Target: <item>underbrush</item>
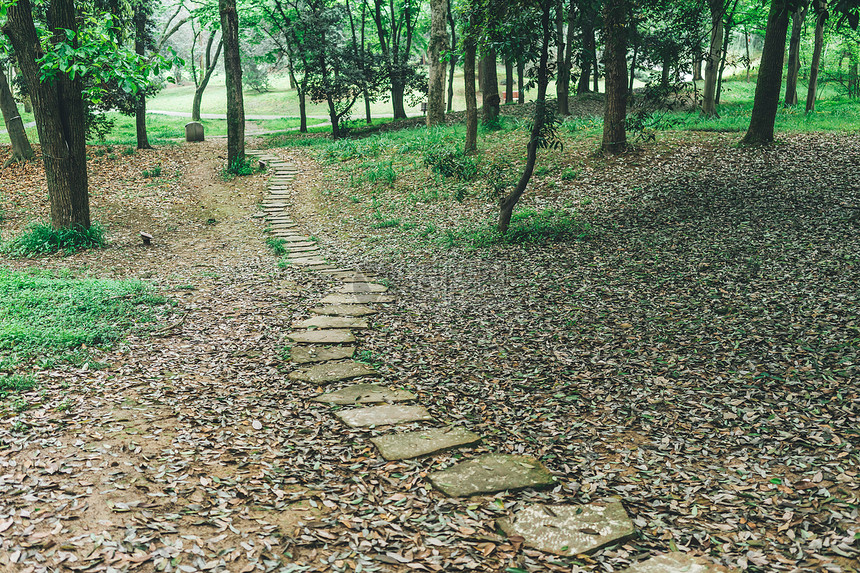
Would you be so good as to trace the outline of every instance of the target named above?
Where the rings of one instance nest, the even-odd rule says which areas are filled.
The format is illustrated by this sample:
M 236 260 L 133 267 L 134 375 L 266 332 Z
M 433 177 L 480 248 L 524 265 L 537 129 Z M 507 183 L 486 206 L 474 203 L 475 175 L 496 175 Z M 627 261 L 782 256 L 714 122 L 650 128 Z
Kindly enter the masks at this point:
M 42 271 L 16 272 L 0 268 L 0 393 L 24 390 L 32 386 L 31 374 L 19 371 L 29 363 L 37 368 L 49 368 L 61 363 L 99 367 L 90 354 L 91 349 L 108 347 L 127 333 L 155 320 L 154 308 L 165 303 L 165 298 L 154 294 L 143 282 L 93 279 L 83 279 Z
M 499 245 L 539 244 L 563 241 L 588 239 L 594 234 L 591 224 L 582 220 L 574 213 L 562 210 L 548 209 L 537 211 L 533 209 L 525 209 L 513 214 L 509 228 L 505 234 L 501 234 L 493 223 L 486 223 L 468 226 L 446 231 L 434 237 L 421 233 L 424 237 L 448 248 L 462 247 L 469 248 L 483 248 Z
M 94 223 L 88 228 L 76 227 L 61 229 L 54 229 L 49 223 L 33 223 L 21 235 L 2 245 L 2 251 L 11 257 L 23 257 L 60 252 L 67 254 L 72 254 L 81 250 L 106 247 L 104 230 L 98 223 Z

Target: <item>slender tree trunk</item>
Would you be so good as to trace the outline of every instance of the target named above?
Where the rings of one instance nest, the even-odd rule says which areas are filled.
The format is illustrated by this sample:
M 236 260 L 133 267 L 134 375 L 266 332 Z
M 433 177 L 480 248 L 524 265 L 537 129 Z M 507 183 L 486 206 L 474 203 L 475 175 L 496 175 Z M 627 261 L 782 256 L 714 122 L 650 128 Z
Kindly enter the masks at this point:
M 638 40 L 634 44 L 633 51 L 630 64 L 628 92 L 629 92 L 631 99 L 633 96 L 636 66 L 638 53 Z
M 500 98 L 498 88 L 498 81 L 496 68 L 497 62 L 495 50 L 490 49 L 481 61 L 481 78 L 483 83 L 481 87 L 482 97 L 482 122 L 487 123 L 496 121 L 500 113 Z
M 592 59 L 593 63 L 593 92 L 599 93 L 599 80 L 600 74 L 597 56 L 597 48 L 595 42 Z
M 594 14 L 584 9 L 581 17 L 582 39 L 582 46 L 579 63 L 581 71 L 577 86 L 577 94 L 586 93 L 590 91 L 590 83 L 592 66 L 596 67 L 596 62 L 593 61 L 593 57 L 595 46 Z
M 301 84 L 297 84 L 298 88 L 300 119 L 300 133 L 307 133 L 308 129 L 307 124 L 306 99 L 306 84 L 303 77 Z
M 146 95 L 142 92 L 136 95 L 135 110 L 137 149 L 152 149 L 148 139 L 146 124 Z M 147 19 L 145 11 L 140 6 L 136 6 L 134 18 L 135 28 L 135 50 L 136 54 L 142 57 L 145 55 L 146 47 L 145 42 Z
M 242 84 L 242 73 L 240 55 L 238 14 L 236 8 L 236 0 L 219 0 L 219 9 L 224 50 L 225 79 L 227 95 L 227 163 L 229 169 L 245 161 L 244 133 L 245 123 Z
M 66 74 L 59 72 L 53 82 L 40 82 L 41 70 L 37 60 L 43 56 L 35 29 L 30 0 L 19 0 L 8 8 L 5 31 L 10 38 L 33 102 L 51 206 L 51 219 L 53 228 L 90 228 L 90 219 L 85 142 L 85 114 L 80 77 L 73 80 Z M 48 18 L 53 33 L 51 43 L 57 45 L 67 42 L 66 30 L 76 33 L 77 27 L 73 0 L 53 0 L 48 9 Z
M 565 53 L 566 46 L 565 37 L 565 32 L 564 5 L 563 0 L 555 0 L 555 23 L 556 45 L 556 66 L 557 70 L 556 79 L 556 92 L 558 111 L 562 116 L 566 116 L 570 115 L 568 102 L 569 90 L 569 72 L 566 68 Z
M 470 37 L 464 39 L 464 73 L 466 108 L 466 129 L 465 150 L 466 154 L 477 150 L 477 100 L 475 88 L 476 39 Z
M 711 27 L 709 51 L 706 63 L 705 70 L 702 104 L 702 116 L 713 117 L 717 116 L 716 103 L 716 91 L 717 79 L 722 50 L 724 25 L 723 20 L 725 9 L 724 0 L 709 0 L 711 20 Z
M 205 68 L 201 71 L 202 75 L 198 82 L 195 74 L 196 87 L 192 102 L 192 121 L 201 121 L 201 105 L 203 94 L 208 84 L 216 66 L 223 46 L 223 37 L 218 43 L 214 57 L 210 57 L 211 53 L 211 48 L 214 42 L 215 35 L 214 33 L 208 38 L 205 56 Z
M 727 54 L 732 28 L 732 26 L 726 26 L 724 30 L 724 36 L 719 69 L 718 73 L 716 93 L 715 96 L 715 104 L 719 105 L 720 101 L 723 78 L 725 68 L 727 61 Z
M 327 96 L 326 99 L 328 105 L 330 120 L 332 128 L 332 139 L 336 140 L 340 138 L 339 122 L 339 118 L 336 109 L 335 104 L 331 96 Z
M 814 111 L 817 92 L 817 81 L 819 73 L 820 62 L 823 45 L 823 39 L 824 25 L 828 16 L 823 0 L 816 0 L 816 23 L 813 54 L 810 67 L 810 72 L 806 103 L 806 112 Z
M 518 93 L 517 104 L 524 104 L 525 94 L 524 69 L 524 63 L 521 59 L 517 63 L 517 81 Z
M 702 60 L 697 56 L 694 62 L 693 69 L 693 81 L 699 81 L 703 80 L 702 67 Z
M 664 55 L 661 70 L 661 86 L 664 88 L 668 88 L 671 69 L 671 63 L 669 55 Z
M 427 127 L 444 122 L 445 116 L 445 100 L 444 96 L 445 64 L 441 59 L 441 54 L 447 47 L 446 19 L 447 9 L 447 0 L 431 0 L 430 6 L 431 14 L 431 25 L 429 51 L 430 58 L 428 102 L 426 119 Z
M 785 105 L 797 105 L 798 101 L 797 86 L 798 77 L 800 66 L 800 44 L 803 27 L 808 7 L 808 4 L 804 4 L 794 11 L 791 16 L 792 23 L 789 44 L 789 53 L 786 83 Z
M 505 103 L 508 104 L 513 102 L 513 65 L 512 61 L 505 61 Z
M 448 82 L 447 112 L 453 112 L 454 85 L 454 76 L 458 59 L 456 53 L 452 53 L 450 56 Z M 447 19 L 450 30 L 451 38 L 451 46 L 457 46 L 456 25 L 451 8 L 451 1 L 446 2 L 447 8 Z
M 626 136 L 627 88 L 626 58 L 627 52 L 627 23 L 628 7 L 627 0 L 606 0 L 604 7 L 605 64 L 606 90 L 606 101 L 602 149 L 612 153 L 619 153 L 627 148 Z
M 2 62 L 0 62 L 0 108 L 11 144 L 12 155 L 3 166 L 20 161 L 26 161 L 32 159 L 34 155 L 15 101 L 5 74 Z
M 757 144 L 773 142 L 774 137 L 774 126 L 779 103 L 779 96 L 781 87 L 785 48 L 789 16 L 786 0 L 772 0 L 769 12 L 762 56 L 756 87 L 750 125 L 743 140 L 743 144 Z
M 371 106 L 371 100 L 367 90 L 363 90 L 362 94 L 365 110 L 365 120 L 367 125 L 372 125 Z
M 745 60 L 746 74 L 746 81 L 748 82 L 750 81 L 751 67 L 751 61 L 749 41 L 749 33 L 745 30 L 744 34 L 745 42 L 745 54 L 746 62 Z

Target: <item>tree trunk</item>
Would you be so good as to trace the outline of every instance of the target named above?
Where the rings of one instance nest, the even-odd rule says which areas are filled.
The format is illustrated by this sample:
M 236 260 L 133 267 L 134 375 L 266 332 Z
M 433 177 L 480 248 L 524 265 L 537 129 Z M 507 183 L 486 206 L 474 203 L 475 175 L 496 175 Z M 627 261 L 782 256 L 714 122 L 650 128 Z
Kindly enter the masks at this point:
M 810 67 L 810 72 L 808 89 L 806 103 L 806 112 L 814 111 L 817 92 L 817 81 L 819 73 L 820 62 L 823 45 L 823 39 L 824 25 L 828 17 L 828 13 L 825 7 L 824 0 L 816 0 L 815 6 L 817 15 L 816 22 L 813 54 Z
M 517 81 L 518 93 L 517 104 L 524 104 L 525 93 L 524 70 L 524 62 L 520 60 L 517 63 Z
M 308 129 L 307 124 L 306 101 L 306 86 L 303 78 L 301 85 L 297 83 L 297 91 L 299 98 L 300 124 L 300 133 L 307 133 Z
M 548 68 L 549 62 L 549 48 L 552 38 L 551 16 L 553 0 L 541 0 L 542 10 L 541 28 L 542 34 L 541 51 L 538 68 L 538 91 L 533 122 L 527 149 L 527 161 L 523 172 L 514 190 L 501 201 L 497 230 L 504 235 L 508 230 L 514 207 L 520 199 L 526 188 L 534 171 L 538 146 L 546 117 L 546 96 L 549 74 Z
M 716 109 L 716 89 L 719 66 L 722 52 L 724 23 L 723 22 L 725 7 L 723 0 L 709 0 L 711 23 L 710 44 L 705 69 L 702 103 L 702 115 L 706 117 L 714 117 L 718 115 Z
M 746 74 L 746 81 L 748 82 L 750 81 L 751 67 L 751 60 L 749 42 L 749 33 L 745 30 L 744 34 L 745 42 L 745 54 L 746 62 L 745 60 Z
M 146 124 L 146 95 L 142 92 L 136 95 L 135 116 L 137 149 L 152 149 L 148 139 Z M 146 47 L 145 41 L 147 20 L 146 13 L 139 4 L 135 8 L 134 20 L 135 26 L 135 50 L 136 54 L 142 57 L 145 55 Z
M 336 140 L 340 138 L 339 123 L 339 118 L 335 106 L 334 102 L 331 96 L 327 96 L 326 98 L 329 110 L 330 121 L 332 128 L 332 139 Z
M 30 0 L 19 0 L 8 8 L 5 31 L 11 40 L 34 106 L 51 207 L 51 220 L 53 228 L 89 228 L 91 223 L 89 205 L 85 141 L 85 113 L 80 77 L 73 80 L 66 74 L 58 72 L 53 82 L 40 82 L 41 69 L 37 61 L 43 55 L 35 28 Z M 53 33 L 51 41 L 55 46 L 67 42 L 66 30 L 76 33 L 77 27 L 73 0 L 53 0 L 48 9 L 48 17 Z
M 512 61 L 505 61 L 505 103 L 508 104 L 513 102 L 513 65 Z
M 365 121 L 367 125 L 372 125 L 371 106 L 371 102 L 370 97 L 366 89 L 362 93 L 365 110 Z
M 627 0 L 606 0 L 604 11 L 605 56 L 606 100 L 602 149 L 612 153 L 619 153 L 627 148 L 625 125 L 626 121 L 627 87 L 626 59 L 627 49 L 627 19 L 628 9 Z
M 450 63 L 449 67 L 448 84 L 447 112 L 453 112 L 454 85 L 454 76 L 458 59 L 456 53 L 452 53 L 449 55 Z M 456 25 L 451 8 L 451 1 L 446 2 L 447 8 L 447 19 L 451 35 L 451 46 L 453 47 L 457 46 Z
M 496 68 L 497 62 L 496 54 L 495 50 L 490 49 L 481 61 L 481 77 L 482 83 L 481 87 L 482 97 L 482 119 L 483 123 L 490 123 L 498 120 L 500 112 L 500 98 L 498 88 L 498 81 Z
M 599 81 L 600 73 L 598 63 L 596 42 L 593 51 L 592 59 L 593 63 L 593 90 L 595 93 L 599 93 Z
M 577 94 L 586 93 L 590 91 L 590 85 L 592 65 L 596 65 L 593 59 L 595 44 L 594 15 L 583 10 L 581 18 L 582 38 L 582 46 L 579 63 L 581 71 L 577 86 Z
M 404 104 L 405 86 L 398 80 L 392 82 L 391 91 L 392 95 L 393 111 L 394 119 L 406 119 L 407 117 Z
M 192 102 L 192 121 L 201 121 L 201 107 L 202 97 L 205 90 L 217 64 L 223 45 L 223 37 L 219 40 L 214 57 L 211 57 L 211 48 L 214 42 L 215 35 L 213 32 L 208 39 L 205 55 L 205 67 L 202 71 L 202 76 L 198 82 L 195 74 L 196 87 Z
M 477 102 L 475 85 L 476 39 L 469 37 L 464 39 L 464 73 L 466 108 L 466 126 L 465 153 L 469 153 L 477 150 Z
M 569 72 L 566 68 L 565 53 L 566 48 L 564 10 L 563 0 L 555 0 L 555 23 L 556 45 L 556 66 L 557 70 L 556 79 L 556 92 L 558 112 L 563 116 L 570 115 L 568 102 L 569 88 Z
M 638 53 L 638 42 L 634 42 L 633 51 L 630 64 L 628 92 L 629 92 L 631 99 L 633 96 L 636 66 Z
M 702 68 L 702 60 L 697 56 L 693 66 L 693 81 L 700 81 L 703 79 Z
M 35 156 L 25 131 L 23 122 L 19 114 L 17 106 L 7 80 L 3 66 L 0 60 L 0 108 L 11 144 L 12 155 L 3 167 L 16 162 L 30 160 Z
M 788 11 L 785 0 L 772 0 L 769 12 L 762 56 L 756 87 L 750 125 L 743 140 L 743 144 L 757 144 L 773 142 L 774 137 L 774 126 L 779 103 L 779 97 L 781 86 L 788 21 Z
M 664 57 L 661 68 L 661 87 L 668 88 L 671 68 L 671 63 L 670 59 L 668 55 L 664 55 Z
M 791 16 L 792 21 L 791 34 L 789 42 L 789 53 L 786 83 L 785 105 L 796 105 L 798 102 L 797 83 L 800 66 L 800 43 L 803 26 L 809 4 L 803 4 L 794 11 Z
M 430 59 L 428 100 L 426 122 L 428 127 L 444 122 L 445 116 L 445 100 L 444 96 L 445 64 L 441 59 L 441 54 L 447 47 L 446 19 L 447 9 L 447 0 L 431 0 L 430 4 L 431 16 L 431 25 L 429 51 Z
M 219 0 L 219 9 L 224 50 L 224 57 L 225 79 L 227 95 L 227 163 L 228 169 L 234 168 L 245 161 L 244 134 L 245 123 L 242 84 L 242 73 L 240 55 L 238 15 L 236 8 L 236 0 Z
M 717 85 L 715 97 L 715 104 L 719 106 L 720 102 L 721 92 L 724 72 L 727 61 L 727 54 L 731 36 L 732 26 L 727 25 L 724 29 L 724 36 L 719 69 L 717 80 Z M 729 21 L 731 24 L 731 17 Z

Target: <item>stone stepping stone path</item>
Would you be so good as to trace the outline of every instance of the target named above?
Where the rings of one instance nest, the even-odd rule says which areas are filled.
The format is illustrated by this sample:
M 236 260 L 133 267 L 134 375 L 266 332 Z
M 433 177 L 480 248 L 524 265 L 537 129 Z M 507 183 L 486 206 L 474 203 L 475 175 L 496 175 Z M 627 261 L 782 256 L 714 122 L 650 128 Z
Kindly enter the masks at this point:
M 320 395 L 313 399 L 313 401 L 325 403 L 344 405 L 386 402 L 390 403 L 406 401 L 411 401 L 415 399 L 415 395 L 407 391 L 398 389 L 391 389 L 380 385 L 372 384 L 354 384 L 343 389 L 325 393 Z
M 357 378 L 380 377 L 378 372 L 366 364 L 354 360 L 356 339 L 352 331 L 368 329 L 370 325 L 365 318 L 378 312 L 372 305 L 390 303 L 395 299 L 377 277 L 352 269 L 338 267 L 323 259 L 318 243 L 300 232 L 300 227 L 288 214 L 296 167 L 262 151 L 248 151 L 273 170 L 268 186 L 269 196 L 261 210 L 272 236 L 282 239 L 287 261 L 304 271 L 317 272 L 341 283 L 310 309 L 311 317 L 293 323 L 288 337 L 294 344 L 290 349 L 290 361 L 302 367 L 288 375 L 291 380 L 319 384 L 336 384 Z M 349 426 L 355 428 L 371 428 L 418 422 L 431 422 L 438 426 L 405 432 L 393 432 L 369 438 L 385 460 L 404 460 L 477 444 L 482 437 L 465 428 L 454 426 L 444 427 L 422 406 L 402 403 L 416 401 L 416 396 L 408 391 L 360 381 L 319 394 L 311 401 L 336 406 L 357 406 L 332 413 Z M 525 546 L 563 556 L 593 553 L 605 547 L 622 543 L 636 535 L 636 530 L 620 501 L 612 499 L 581 505 L 526 505 L 509 519 L 498 520 L 497 524 L 507 535 L 521 537 Z M 556 482 L 550 471 L 537 459 L 526 456 L 487 454 L 460 461 L 444 470 L 431 473 L 428 477 L 434 488 L 451 497 L 459 497 L 553 486 Z M 670 553 L 641 561 L 624 570 L 628 573 L 724 573 L 729 571 L 705 558 L 679 553 Z
M 567 556 L 592 553 L 606 546 L 626 541 L 637 535 L 634 525 L 620 502 L 609 500 L 606 504 L 598 502 L 586 505 L 547 505 L 537 504 L 529 506 L 518 512 L 513 521 L 501 519 L 497 521 L 498 526 L 509 535 L 519 535 L 523 537 L 525 545 L 547 552 Z

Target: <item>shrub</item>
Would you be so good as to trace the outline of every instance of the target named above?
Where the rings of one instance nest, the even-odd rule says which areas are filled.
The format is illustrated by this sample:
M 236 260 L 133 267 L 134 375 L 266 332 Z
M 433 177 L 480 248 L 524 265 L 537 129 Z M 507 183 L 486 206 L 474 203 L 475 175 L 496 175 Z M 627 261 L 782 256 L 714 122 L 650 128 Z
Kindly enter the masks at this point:
M 54 229 L 51 225 L 44 223 L 36 223 L 30 225 L 24 233 L 3 246 L 3 251 L 14 257 L 24 257 L 42 254 L 53 253 L 62 251 L 66 254 L 71 254 L 77 251 L 92 248 L 101 248 L 106 245 L 103 228 L 97 223 L 93 223 L 88 229 L 79 226 L 70 228 Z
M 284 255 L 288 252 L 284 246 L 286 242 L 284 238 L 271 237 L 267 237 L 266 242 L 267 246 L 272 250 L 274 254 L 279 256 Z
M 458 150 L 443 146 L 434 146 L 425 154 L 424 163 L 434 171 L 446 177 L 454 178 L 460 181 L 471 181 L 477 176 L 478 172 L 477 166 L 472 159 L 466 156 Z
M 256 160 L 250 159 L 246 157 L 246 158 L 239 160 L 235 160 L 228 166 L 222 169 L 221 174 L 222 179 L 226 181 L 231 180 L 237 176 L 248 176 L 263 171 L 263 169 Z

